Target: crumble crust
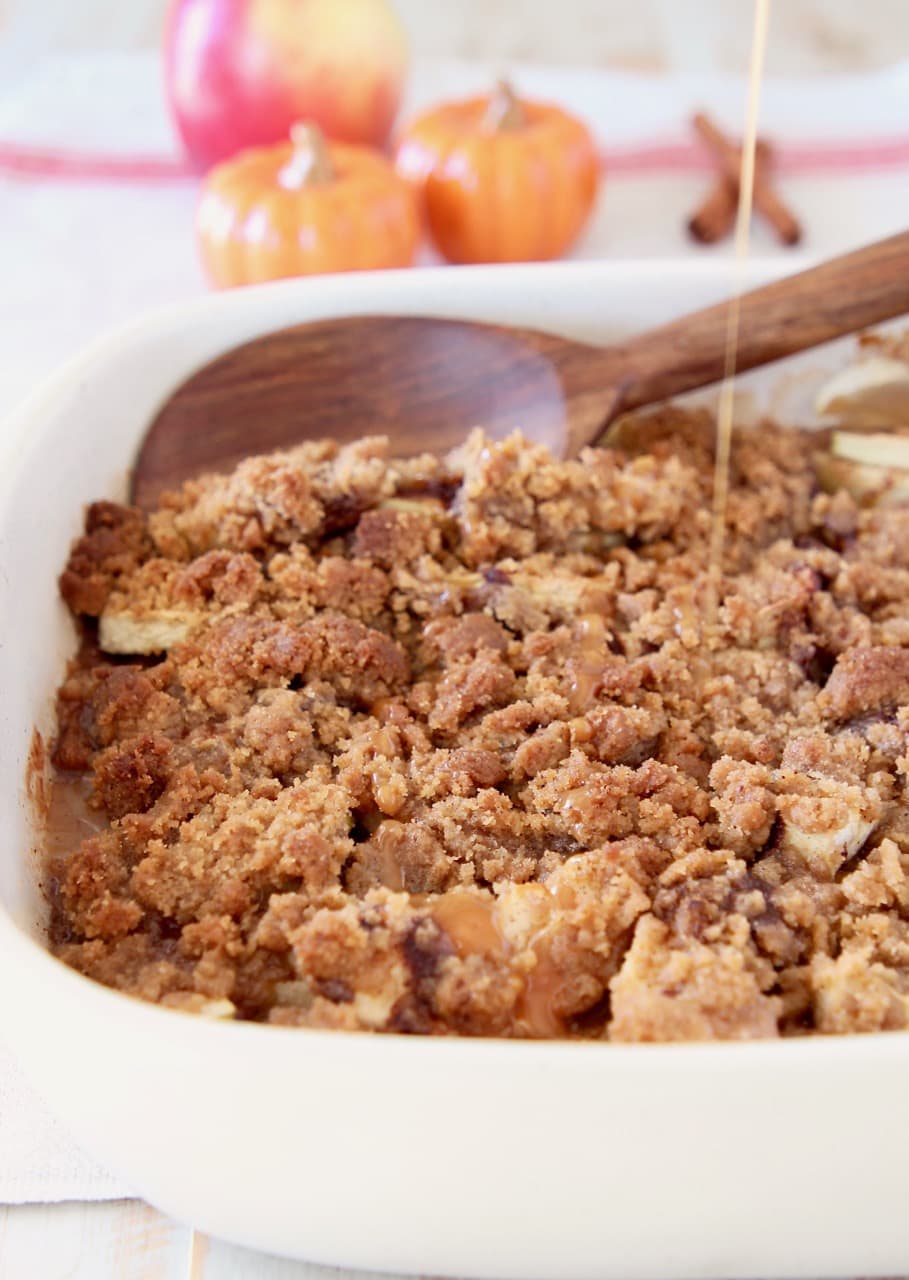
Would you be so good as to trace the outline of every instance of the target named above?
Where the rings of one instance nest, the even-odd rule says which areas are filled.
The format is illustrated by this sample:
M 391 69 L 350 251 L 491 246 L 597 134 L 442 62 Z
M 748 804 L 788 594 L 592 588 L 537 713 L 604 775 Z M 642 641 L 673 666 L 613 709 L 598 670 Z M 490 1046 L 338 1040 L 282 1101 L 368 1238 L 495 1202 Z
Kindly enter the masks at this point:
M 191 481 L 149 516 L 108 502 L 92 505 L 59 586 L 87 637 L 58 694 L 58 785 L 83 789 L 100 829 L 48 865 L 54 952 L 84 974 L 144 999 L 203 1014 L 309 1027 L 443 1034 L 643 1040 L 741 1038 L 898 1029 L 909 1023 L 909 509 L 861 509 L 846 492 L 820 493 L 807 434 L 768 424 L 735 436 L 724 575 L 716 618 L 708 616 L 707 554 L 714 422 L 707 414 L 670 407 L 624 422 L 613 444 L 564 463 L 518 436 L 494 444 L 477 431 L 448 458 L 393 459 L 381 438 L 341 447 L 326 441 L 243 462 L 231 475 Z

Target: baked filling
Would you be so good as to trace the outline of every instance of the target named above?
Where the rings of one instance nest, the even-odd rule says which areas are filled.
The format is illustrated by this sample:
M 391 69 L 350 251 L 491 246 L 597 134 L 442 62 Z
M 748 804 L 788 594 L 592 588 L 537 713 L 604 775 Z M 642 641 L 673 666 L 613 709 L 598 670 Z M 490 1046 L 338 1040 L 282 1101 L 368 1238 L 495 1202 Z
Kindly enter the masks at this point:
M 246 461 L 232 475 L 192 481 L 151 514 L 105 502 L 92 505 L 60 585 L 86 637 L 58 694 L 57 789 L 84 804 L 96 830 L 48 859 L 54 953 L 90 977 L 152 1002 L 210 1015 L 316 1028 L 521 1037 L 581 1037 L 627 1041 L 764 1037 L 905 1028 L 909 1014 L 909 820 L 905 800 L 909 722 L 909 507 L 864 505 L 846 489 L 821 492 L 810 434 L 766 424 L 735 436 L 725 566 L 717 614 L 709 616 L 707 565 L 714 423 L 707 413 L 670 408 L 626 422 L 615 445 L 564 463 L 518 437 L 494 444 L 477 432 L 448 458 L 392 459 L 378 438 L 342 448 L 324 442 Z

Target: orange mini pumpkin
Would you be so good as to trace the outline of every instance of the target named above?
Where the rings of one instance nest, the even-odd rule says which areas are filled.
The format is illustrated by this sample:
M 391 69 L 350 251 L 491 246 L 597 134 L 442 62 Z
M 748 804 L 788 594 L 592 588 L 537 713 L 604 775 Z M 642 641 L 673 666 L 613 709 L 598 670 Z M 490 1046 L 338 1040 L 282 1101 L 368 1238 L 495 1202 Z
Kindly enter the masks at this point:
M 599 162 L 595 142 L 583 122 L 554 105 L 518 100 L 504 82 L 489 96 L 445 104 L 422 115 L 403 133 L 396 150 L 397 171 L 421 191 L 428 228 L 438 248 L 449 261 L 462 263 L 528 261 L 558 257 L 577 239 L 591 212 L 599 186 Z
M 420 237 L 420 218 L 414 193 L 382 155 L 368 148 L 342 144 L 327 145 L 315 125 L 297 125 L 289 143 L 248 150 L 214 168 L 205 180 L 197 216 L 197 231 L 204 264 L 213 283 L 223 287 L 317 273 L 411 266 Z

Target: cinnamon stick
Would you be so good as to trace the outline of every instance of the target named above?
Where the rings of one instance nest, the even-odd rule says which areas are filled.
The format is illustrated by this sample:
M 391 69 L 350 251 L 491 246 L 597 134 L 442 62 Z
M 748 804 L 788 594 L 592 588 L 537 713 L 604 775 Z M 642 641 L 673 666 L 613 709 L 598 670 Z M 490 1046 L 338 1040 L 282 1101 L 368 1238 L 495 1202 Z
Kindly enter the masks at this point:
M 771 151 L 765 140 L 757 140 L 753 200 L 754 208 L 766 218 L 784 244 L 795 245 L 800 241 L 802 232 L 798 221 L 773 188 L 769 175 Z M 741 151 L 705 113 L 696 113 L 692 122 L 695 130 L 714 155 L 724 176 L 735 183 L 737 192 L 741 160 Z
M 738 184 L 723 176 L 688 221 L 688 229 L 693 238 L 701 243 L 712 244 L 722 239 L 731 232 L 735 222 L 738 203 Z

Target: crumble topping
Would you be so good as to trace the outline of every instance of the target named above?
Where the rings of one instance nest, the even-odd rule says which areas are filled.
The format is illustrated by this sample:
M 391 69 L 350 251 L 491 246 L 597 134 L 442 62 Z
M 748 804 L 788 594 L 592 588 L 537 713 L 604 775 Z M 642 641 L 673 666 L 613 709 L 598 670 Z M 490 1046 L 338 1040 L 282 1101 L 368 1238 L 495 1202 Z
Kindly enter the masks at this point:
M 518 436 L 494 444 L 477 431 L 449 457 L 392 458 L 381 438 L 342 447 L 324 441 L 243 462 L 231 475 L 192 480 L 149 515 L 110 503 L 93 504 L 59 585 L 86 638 L 58 694 L 57 783 L 83 798 L 99 829 L 48 865 L 54 952 L 69 964 L 107 985 L 185 1011 L 298 1026 L 416 1033 L 641 1040 L 736 1038 L 897 1029 L 909 1026 L 909 509 L 861 507 L 847 491 L 820 492 L 809 435 L 768 424 L 735 436 L 723 581 L 716 616 L 710 617 L 707 565 L 714 423 L 707 414 L 670 407 L 622 422 L 610 445 L 564 463 Z

